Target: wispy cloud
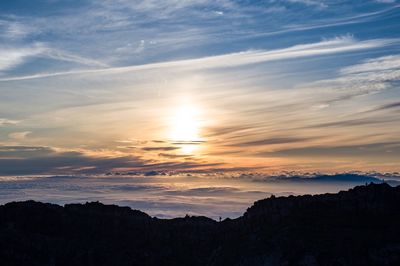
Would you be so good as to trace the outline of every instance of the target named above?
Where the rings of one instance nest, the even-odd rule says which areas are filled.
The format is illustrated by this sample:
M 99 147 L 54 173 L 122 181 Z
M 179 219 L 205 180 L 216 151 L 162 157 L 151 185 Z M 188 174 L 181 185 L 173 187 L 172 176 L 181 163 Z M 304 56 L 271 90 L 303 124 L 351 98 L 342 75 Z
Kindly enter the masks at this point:
M 362 119 L 357 119 L 340 121 L 325 123 L 315 125 L 308 127 L 311 128 L 318 128 L 337 127 L 341 127 L 358 126 L 375 124 L 379 124 L 398 121 L 398 119 L 371 119 L 366 118 Z
M 304 142 L 309 140 L 312 138 L 305 138 L 287 137 L 279 137 L 275 138 L 272 138 L 260 140 L 256 140 L 252 141 L 237 143 L 231 145 L 234 146 L 243 147 L 254 146 L 258 146 L 270 145 L 283 144 L 287 144 L 299 142 Z
M 303 4 L 309 6 L 315 6 L 321 8 L 326 8 L 329 6 L 324 2 L 326 1 L 318 0 L 285 0 L 290 3 L 294 3 Z
M 196 169 L 200 169 L 207 171 L 218 166 L 224 166 L 224 163 L 211 163 L 203 160 L 201 161 L 190 160 L 182 161 L 175 160 L 181 157 L 164 156 L 164 159 L 172 159 L 170 160 L 157 161 L 144 158 L 143 154 L 110 154 L 97 151 L 77 149 L 75 150 L 70 150 L 41 146 L 0 146 L 0 175 L 37 174 L 46 174 L 93 173 L 104 173 L 112 171 L 119 171 L 123 172 L 136 171 L 143 173 L 147 171 L 188 171 Z M 14 136 L 19 139 L 29 132 L 16 132 L 21 134 Z M 149 151 L 170 151 L 167 146 L 167 149 L 152 149 Z M 190 156 L 185 157 L 190 158 Z
M 30 27 L 18 21 L 17 19 L 9 20 L 0 19 L 0 38 L 2 38 L 5 40 L 12 40 L 14 41 L 23 38 L 27 36 L 31 33 L 31 31 Z
M 32 133 L 31 131 L 24 131 L 22 132 L 13 132 L 8 135 L 10 139 L 17 140 L 24 140 L 28 135 Z
M 0 126 L 7 125 L 14 125 L 19 123 L 21 121 L 9 119 L 4 118 L 0 118 Z
M 143 147 L 142 150 L 147 151 L 171 151 L 179 149 L 179 147 L 171 146 L 165 146 L 161 147 Z
M 393 45 L 399 43 L 399 39 L 376 39 L 361 41 L 357 40 L 351 36 L 344 36 L 332 39 L 324 40 L 320 42 L 307 44 L 296 45 L 288 48 L 278 49 L 268 51 L 262 50 L 247 51 L 201 58 L 156 63 L 123 67 L 118 67 L 93 70 L 74 71 L 54 73 L 48 73 L 17 77 L 1 78 L 0 81 L 20 80 L 51 77 L 64 75 L 87 74 L 108 74 L 168 68 L 184 68 L 185 70 L 240 67 L 246 65 L 281 60 L 325 55 L 378 48 Z
M 352 65 L 353 66 L 346 67 L 340 70 L 340 73 L 346 75 L 351 74 L 355 74 L 366 73 L 371 72 L 371 74 L 378 71 L 380 72 L 385 71 L 391 71 L 389 72 L 384 72 L 388 74 L 400 69 L 400 55 L 388 55 L 390 56 L 385 56 L 377 58 L 368 59 L 364 60 L 365 61 L 360 64 Z
M 400 110 L 400 102 L 394 102 L 392 103 L 386 104 L 378 107 L 374 109 L 367 111 L 368 112 L 377 111 L 386 110 L 395 109 L 399 108 Z
M 369 12 L 365 12 L 357 14 L 353 14 L 346 16 L 340 16 L 336 18 L 320 19 L 316 21 L 296 23 L 292 23 L 284 25 L 280 29 L 273 31 L 257 34 L 260 36 L 271 36 L 275 35 L 284 34 L 303 31 L 304 32 L 312 30 L 322 29 L 326 28 L 326 29 L 343 26 L 350 25 L 360 24 L 375 20 L 381 16 L 394 10 L 400 8 L 400 5 L 395 5 L 380 10 Z
M 0 72 L 3 71 L 9 70 L 23 64 L 28 60 L 34 57 L 42 57 L 54 59 L 60 61 L 65 61 L 77 63 L 81 65 L 93 66 L 100 67 L 107 67 L 107 64 L 99 61 L 77 55 L 67 52 L 51 48 L 46 45 L 42 43 L 38 43 L 32 46 L 22 47 L 4 47 L 0 49 Z
M 80 64 L 90 66 L 105 67 L 109 66 L 107 64 L 100 61 L 84 57 L 71 53 L 64 51 L 53 49 L 48 48 L 46 49 L 45 49 L 42 55 L 46 57 L 51 58 L 56 60 L 74 62 Z
M 259 155 L 266 156 L 291 156 L 298 157 L 305 156 L 313 158 L 317 158 L 320 156 L 331 158 L 333 157 L 340 158 L 349 157 L 358 158 L 362 156 L 365 157 L 365 156 L 373 158 L 376 157 L 400 157 L 400 143 L 396 142 L 383 142 L 381 143 L 364 144 L 354 145 L 324 145 L 296 148 L 281 149 L 276 151 L 260 152 Z
M 191 155 L 179 154 L 163 153 L 159 153 L 158 156 L 172 159 L 181 158 L 191 159 L 192 157 Z
M 375 2 L 388 4 L 393 3 L 397 2 L 395 1 L 397 0 L 375 0 Z
M 400 56 L 394 55 L 364 60 L 364 62 L 341 69 L 337 78 L 317 81 L 309 84 L 301 85 L 305 88 L 312 90 L 316 90 L 320 89 L 326 91 L 328 94 L 333 92 L 337 93 L 336 97 L 333 101 L 366 94 L 377 92 L 392 87 L 393 82 L 400 80 Z
M 17 66 L 21 64 L 27 59 L 33 56 L 37 55 L 41 53 L 45 50 L 43 46 L 41 45 L 33 45 L 35 46 L 20 48 L 2 47 L 0 50 L 0 72 L 3 71 L 8 70 Z

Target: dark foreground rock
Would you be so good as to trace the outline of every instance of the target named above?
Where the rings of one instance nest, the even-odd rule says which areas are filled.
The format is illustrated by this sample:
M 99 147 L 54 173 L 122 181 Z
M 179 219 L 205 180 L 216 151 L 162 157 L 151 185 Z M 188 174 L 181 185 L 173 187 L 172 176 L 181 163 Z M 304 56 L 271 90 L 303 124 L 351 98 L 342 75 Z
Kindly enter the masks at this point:
M 189 217 L 166 220 L 153 218 L 142 212 L 128 208 L 98 203 L 72 204 L 63 207 L 56 205 L 30 201 L 9 203 L 0 207 L 0 265 L 184 265 L 400 265 L 400 187 L 392 187 L 386 184 L 360 186 L 345 192 L 325 195 L 270 198 L 258 201 L 240 218 L 218 222 L 205 217 Z

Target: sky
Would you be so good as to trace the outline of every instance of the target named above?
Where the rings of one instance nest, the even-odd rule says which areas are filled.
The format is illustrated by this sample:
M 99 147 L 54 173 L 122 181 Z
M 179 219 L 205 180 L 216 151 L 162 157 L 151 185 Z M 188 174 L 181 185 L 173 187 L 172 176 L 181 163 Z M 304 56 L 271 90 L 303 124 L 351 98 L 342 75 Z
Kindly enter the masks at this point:
M 290 0 L 241 1 L 237 0 L 167 0 L 163 1 L 109 0 L 2 0 L 0 4 L 0 176 L 45 175 L 99 175 L 109 173 L 234 173 L 246 172 L 279 173 L 286 171 L 332 173 L 353 171 L 399 172 L 400 158 L 400 2 L 393 0 L 334 1 Z

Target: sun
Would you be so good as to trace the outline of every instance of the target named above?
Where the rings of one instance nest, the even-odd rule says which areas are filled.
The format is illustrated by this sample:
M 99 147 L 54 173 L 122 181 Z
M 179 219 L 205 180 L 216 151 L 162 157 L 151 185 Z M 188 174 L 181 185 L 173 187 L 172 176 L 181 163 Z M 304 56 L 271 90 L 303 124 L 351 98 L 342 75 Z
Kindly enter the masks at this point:
M 178 142 L 190 142 L 199 141 L 200 137 L 199 133 L 200 127 L 199 111 L 197 107 L 190 105 L 185 104 L 180 106 L 174 110 L 171 121 L 169 137 L 171 141 Z
M 190 103 L 184 103 L 174 108 L 170 118 L 169 134 L 168 139 L 180 148 L 178 152 L 184 154 L 192 154 L 199 149 L 199 144 L 201 141 L 200 128 L 201 130 L 200 108 Z

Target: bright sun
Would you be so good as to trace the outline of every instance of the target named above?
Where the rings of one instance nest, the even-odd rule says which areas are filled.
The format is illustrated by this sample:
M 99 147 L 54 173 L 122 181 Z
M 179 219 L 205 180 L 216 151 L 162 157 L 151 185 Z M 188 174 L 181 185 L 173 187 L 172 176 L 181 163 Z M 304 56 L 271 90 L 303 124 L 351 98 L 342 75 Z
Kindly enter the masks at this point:
M 195 105 L 184 104 L 177 107 L 172 114 L 170 122 L 169 139 L 174 142 L 178 142 L 180 147 L 180 152 L 184 154 L 191 154 L 200 147 L 199 146 L 198 143 L 193 143 L 201 140 L 200 135 L 200 114 L 199 110 Z
M 170 136 L 169 137 L 172 141 L 181 142 L 200 141 L 199 132 L 200 123 L 199 118 L 199 113 L 197 108 L 193 106 L 186 105 L 182 105 L 176 109 L 172 117 L 171 122 Z

